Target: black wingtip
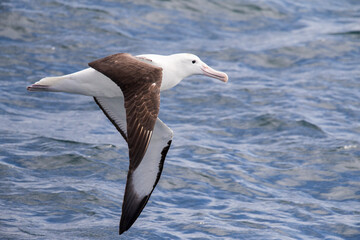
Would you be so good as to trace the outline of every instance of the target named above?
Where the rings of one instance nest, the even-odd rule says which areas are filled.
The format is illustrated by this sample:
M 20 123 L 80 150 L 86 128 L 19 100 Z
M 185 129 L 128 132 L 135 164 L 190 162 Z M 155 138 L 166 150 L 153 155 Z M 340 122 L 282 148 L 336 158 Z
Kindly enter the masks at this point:
M 119 230 L 119 235 L 120 235 L 129 229 L 127 228 L 125 228 L 120 225 Z
M 131 196 L 128 198 L 132 198 L 132 200 L 128 201 L 124 201 L 123 207 L 123 211 L 121 217 L 119 228 L 119 235 L 128 230 L 134 223 L 137 219 L 140 214 L 148 201 L 150 195 L 145 196 L 140 202 L 132 197 L 135 195 L 129 194 Z M 125 196 L 126 199 L 128 196 Z
M 120 221 L 119 228 L 119 235 L 120 235 L 129 229 L 132 225 L 135 221 L 133 221 L 133 223 L 129 224 L 131 222 L 127 221 L 124 221 L 123 217 L 122 216 Z
M 129 218 L 129 216 L 125 217 L 124 217 L 123 213 L 120 221 L 119 230 L 119 235 L 120 235 L 126 231 L 132 226 L 135 221 L 136 221 L 137 217 L 136 218 L 132 217 Z
M 127 183 L 125 191 L 124 200 L 122 208 L 122 213 L 120 221 L 119 230 L 119 235 L 120 235 L 129 229 L 134 223 L 144 208 L 148 201 L 150 197 L 160 178 L 167 153 L 171 145 L 172 141 L 173 140 L 169 140 L 166 147 L 164 147 L 161 153 L 161 158 L 159 164 L 159 169 L 157 177 L 152 190 L 149 194 L 145 196 L 141 199 L 138 198 L 134 191 L 132 187 L 131 172 L 129 172 L 128 177 Z
M 136 219 L 132 220 L 127 220 L 121 221 L 120 225 L 119 226 L 119 235 L 120 235 L 130 229 L 131 225 L 132 226 Z M 122 218 L 121 220 L 123 220 Z

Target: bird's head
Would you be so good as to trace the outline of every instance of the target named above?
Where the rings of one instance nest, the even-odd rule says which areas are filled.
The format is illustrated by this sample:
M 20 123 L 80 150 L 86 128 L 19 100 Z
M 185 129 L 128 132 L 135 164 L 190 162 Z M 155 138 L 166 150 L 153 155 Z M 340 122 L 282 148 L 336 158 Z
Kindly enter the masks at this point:
M 197 56 L 193 54 L 185 53 L 181 53 L 179 54 L 175 54 L 173 55 L 178 63 L 178 68 L 181 69 L 186 76 L 197 75 L 204 75 L 213 78 L 218 79 L 224 82 L 228 82 L 228 77 L 226 73 L 219 71 L 216 70 L 210 67 L 205 63 Z

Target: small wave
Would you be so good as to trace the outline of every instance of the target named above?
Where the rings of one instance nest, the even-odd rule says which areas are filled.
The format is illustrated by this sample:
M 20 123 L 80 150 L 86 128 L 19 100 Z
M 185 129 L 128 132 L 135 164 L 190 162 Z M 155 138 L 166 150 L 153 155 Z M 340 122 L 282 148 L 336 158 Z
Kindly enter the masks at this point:
M 360 34 L 360 30 L 358 31 L 359 30 L 355 30 L 353 31 L 339 32 L 335 33 L 331 33 L 331 35 L 352 35 L 359 36 Z
M 252 123 L 250 124 L 250 128 L 255 129 L 262 131 L 266 131 L 281 132 L 287 135 L 298 135 L 316 137 L 323 137 L 327 134 L 318 126 L 305 120 L 294 120 L 282 119 L 273 114 L 265 114 L 254 118 Z

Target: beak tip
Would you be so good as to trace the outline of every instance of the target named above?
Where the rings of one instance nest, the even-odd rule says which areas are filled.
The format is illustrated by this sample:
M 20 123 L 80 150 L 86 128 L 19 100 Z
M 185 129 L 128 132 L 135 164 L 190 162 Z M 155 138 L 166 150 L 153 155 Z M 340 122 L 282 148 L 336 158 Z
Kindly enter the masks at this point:
M 218 79 L 226 83 L 227 81 L 228 83 L 228 75 L 226 73 L 218 71 L 215 70 L 206 65 L 205 64 L 202 68 L 202 71 L 204 75 L 214 78 Z

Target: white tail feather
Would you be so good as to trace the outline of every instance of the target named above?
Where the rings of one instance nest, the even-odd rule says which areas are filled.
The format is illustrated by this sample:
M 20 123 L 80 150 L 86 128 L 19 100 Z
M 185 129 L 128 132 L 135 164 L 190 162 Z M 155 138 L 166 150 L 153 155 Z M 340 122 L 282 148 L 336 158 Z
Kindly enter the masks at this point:
M 30 91 L 41 91 L 64 92 L 85 95 L 92 96 L 115 97 L 123 96 L 121 91 L 119 87 L 110 79 L 101 73 L 92 68 L 88 68 L 81 71 L 66 75 L 62 76 L 54 77 L 48 77 L 44 78 L 32 85 L 27 88 Z

